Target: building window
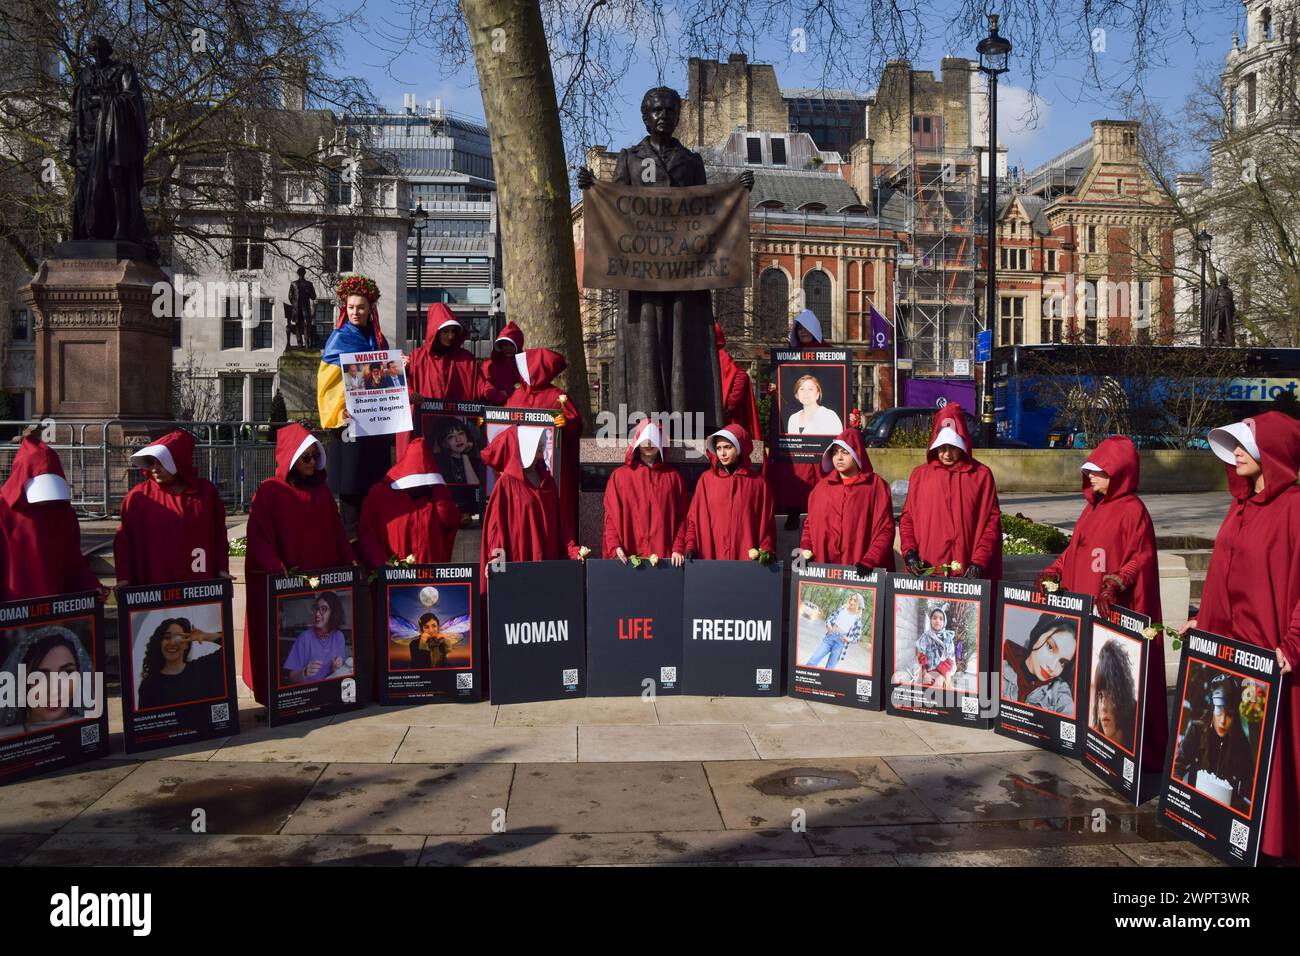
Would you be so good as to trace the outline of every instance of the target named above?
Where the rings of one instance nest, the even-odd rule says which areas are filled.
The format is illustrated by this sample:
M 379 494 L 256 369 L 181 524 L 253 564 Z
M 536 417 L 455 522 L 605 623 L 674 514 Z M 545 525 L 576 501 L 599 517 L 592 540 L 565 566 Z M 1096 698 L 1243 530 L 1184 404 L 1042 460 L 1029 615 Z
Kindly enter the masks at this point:
M 15 342 L 26 342 L 30 340 L 31 333 L 30 324 L 30 315 L 27 309 L 16 309 L 11 311 L 12 325 L 12 337 Z
M 1000 325 L 1000 335 L 999 344 L 1004 345 L 1022 344 L 1024 339 L 1024 305 L 1025 299 L 1021 297 L 1001 297 L 999 301 Z
M 252 376 L 252 397 L 253 409 L 252 420 L 258 422 L 269 421 L 273 396 L 273 390 L 274 376 Z
M 354 233 L 350 230 L 326 227 L 323 231 L 323 268 L 325 272 L 339 274 L 353 271 Z
M 762 165 L 762 142 L 760 137 L 746 137 L 747 157 L 747 163 L 758 165 Z
M 1045 272 L 1057 272 L 1057 252 L 1054 250 L 1047 250 L 1045 253 Z
M 1124 180 L 1121 178 L 1117 178 L 1116 183 L 1116 191 L 1117 195 L 1124 195 Z
M 1059 295 L 1043 297 L 1040 327 L 1040 342 L 1045 343 L 1062 343 L 1064 333 L 1063 310 L 1063 297 Z
M 275 301 L 271 299 L 259 299 L 259 315 L 257 325 L 253 328 L 252 339 L 252 349 L 269 349 L 273 347 L 274 329 L 274 313 Z
M 786 156 L 786 143 L 784 138 L 774 137 L 770 141 L 772 164 L 775 166 L 781 166 L 786 165 L 787 161 Z
M 1274 37 L 1272 16 L 1270 8 L 1265 8 L 1261 13 L 1261 35 L 1263 40 L 1267 41 L 1271 41 Z
M 1095 253 L 1099 252 L 1098 243 L 1097 225 L 1088 225 L 1086 231 L 1086 244 L 1085 251 L 1088 253 Z
M 223 301 L 223 313 L 221 317 L 222 327 L 222 350 L 239 349 L 244 348 L 243 333 L 243 324 L 241 316 L 240 299 L 234 295 Z
M 599 295 L 600 322 L 599 326 L 601 336 L 610 336 L 614 335 L 619 306 L 620 295 L 618 290 L 610 289 L 601 289 Z
M 789 285 L 786 275 L 778 268 L 769 268 L 762 273 L 760 284 L 760 330 L 763 335 L 777 334 L 786 328 L 790 314 Z
M 313 337 L 317 347 L 322 347 L 335 327 L 336 317 L 335 306 L 332 301 L 317 301 L 314 308 L 313 323 Z
M 1134 317 L 1136 325 L 1140 328 L 1150 326 L 1153 322 L 1154 317 L 1152 312 L 1151 291 L 1152 282 L 1147 280 L 1137 282 L 1137 299 Z
M 352 184 L 344 175 L 342 171 L 331 169 L 328 174 L 327 185 L 327 202 L 334 205 L 350 205 L 352 201 Z
M 229 422 L 238 422 L 243 420 L 243 376 L 220 376 L 220 393 L 222 421 Z
M 1256 112 L 1257 104 L 1257 85 L 1256 76 L 1253 72 L 1245 77 L 1246 87 L 1246 112 L 1247 116 L 1251 116 Z
M 261 270 L 264 266 L 264 245 L 261 227 L 249 227 L 249 234 L 233 236 L 232 243 L 231 266 L 232 271 L 245 270 Z
M 830 339 L 828 334 L 831 328 L 831 311 L 832 294 L 830 277 L 823 271 L 815 269 L 804 277 L 803 286 L 807 308 L 815 314 L 821 325 L 824 337 Z

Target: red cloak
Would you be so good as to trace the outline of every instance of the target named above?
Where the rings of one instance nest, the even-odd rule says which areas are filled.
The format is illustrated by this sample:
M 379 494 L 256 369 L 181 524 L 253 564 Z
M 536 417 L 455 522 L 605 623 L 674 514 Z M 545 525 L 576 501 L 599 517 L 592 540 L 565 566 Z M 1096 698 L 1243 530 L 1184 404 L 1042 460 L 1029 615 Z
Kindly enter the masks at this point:
M 772 492 L 760 474 L 756 472 L 750 460 L 754 444 L 742 426 L 731 425 L 710 436 L 706 443 L 709 466 L 697 483 L 688 513 L 684 548 L 696 558 L 711 560 L 749 560 L 748 552 L 754 548 L 771 552 L 775 551 L 774 505 Z M 722 466 L 713 452 L 717 438 L 724 438 L 735 444 L 741 455 L 738 465 L 732 473 Z
M 1136 493 L 1139 484 L 1140 464 L 1137 449 L 1128 438 L 1114 435 L 1102 441 L 1087 459 L 1110 477 L 1109 492 L 1099 497 L 1090 486 L 1087 469 L 1082 474 L 1082 492 L 1087 502 L 1066 549 L 1043 573 L 1060 575 L 1062 589 L 1099 597 L 1105 575 L 1116 575 L 1124 581 L 1115 603 L 1151 617 L 1154 622 L 1162 621 L 1157 553 L 1154 526 L 1146 508 Z M 1168 733 L 1163 634 L 1151 640 L 1146 697 L 1143 765 L 1148 769 L 1158 769 L 1163 763 Z
M 750 376 L 736 364 L 725 348 L 726 339 L 720 323 L 715 322 L 715 336 L 719 360 L 724 419 L 724 425 L 738 424 L 752 436 L 757 436 L 760 432 L 757 408 Z
M 517 369 L 514 356 L 524 350 L 524 336 L 521 328 L 511 320 L 503 328 L 501 333 L 495 340 L 491 356 L 483 361 L 480 366 L 481 372 L 494 386 L 508 397 L 522 380 Z M 515 353 L 507 355 L 500 350 L 500 346 L 504 341 L 514 344 Z
M 578 557 L 578 549 L 567 521 L 560 507 L 556 485 L 543 461 L 537 460 L 539 484 L 534 487 L 525 474 L 525 468 L 537 458 L 541 430 L 528 426 L 511 426 L 500 433 L 483 449 L 482 461 L 499 473 L 484 512 L 481 557 L 481 567 L 492 560 L 497 549 L 503 551 L 505 560 L 511 562 L 553 560 Z
M 511 393 L 505 407 L 534 408 L 552 410 L 562 413 L 566 420 L 562 430 L 559 492 L 561 504 L 569 527 L 576 536 L 578 524 L 578 502 L 580 463 L 580 441 L 583 430 L 583 422 L 576 408 L 568 399 L 562 389 L 553 384 L 553 379 L 566 369 L 567 361 L 559 352 L 537 347 L 520 353 L 514 358 L 524 384 Z
M 113 542 L 118 585 L 143 585 L 212 578 L 229 572 L 229 550 L 224 507 L 215 484 L 198 476 L 193 463 L 194 438 L 188 431 L 174 430 L 131 456 L 133 460 L 151 456 L 190 487 L 184 491 L 163 490 L 146 472 L 146 478 L 126 495 L 122 505 L 121 523 Z
M 72 507 L 63 469 L 57 453 L 32 435 L 22 441 L 13 461 L 9 476 L 0 488 L 0 534 L 4 548 L 0 600 L 15 601 L 79 591 L 99 591 L 101 584 L 81 552 L 79 523 Z
M 626 555 L 669 557 L 673 553 L 684 553 L 687 498 L 684 482 L 679 470 L 663 462 L 662 438 L 658 426 L 648 420 L 641 423 L 633 437 L 625 457 L 625 465 L 618 468 L 610 475 L 605 490 L 602 556 L 607 559 L 615 558 L 617 549 L 622 547 Z M 659 458 L 652 466 L 645 466 L 637 447 L 648 439 L 659 449 Z
M 1293 668 L 1300 671 L 1300 487 L 1296 483 L 1300 467 L 1300 423 L 1279 412 L 1267 412 L 1246 421 L 1258 447 L 1265 485 L 1261 493 L 1251 494 L 1251 485 L 1229 465 L 1226 470 L 1233 502 L 1217 535 L 1196 622 L 1201 628 L 1275 651 L 1279 646 Z M 1300 860 L 1300 685 L 1294 672 L 1282 679 L 1272 773 L 1265 809 L 1260 850 L 1267 855 Z
M 947 565 L 956 560 L 964 567 L 974 563 L 982 569 L 981 577 L 997 582 L 1002 574 L 1002 545 L 999 502 L 992 471 L 972 457 L 973 444 L 962 409 L 954 402 L 936 412 L 927 462 L 912 471 L 906 500 L 899 523 L 900 547 L 903 554 L 915 549 L 924 562 L 932 566 Z M 949 433 L 941 443 L 939 434 L 948 428 L 964 446 L 964 456 L 949 469 L 938 460 L 938 444 L 954 444 Z
M 822 478 L 820 466 L 816 462 L 798 463 L 767 457 L 766 462 L 765 477 L 771 486 L 775 499 L 777 511 L 789 513 L 802 513 L 807 511 L 810 492 Z M 797 332 L 800 326 L 810 333 L 818 345 L 823 343 L 820 322 L 811 311 L 805 309 L 793 318 L 787 346 L 792 349 L 804 347 L 799 341 Z M 769 435 L 773 435 L 779 419 L 776 400 L 774 396 L 769 413 Z M 769 447 L 775 443 L 769 438 Z
M 401 559 L 413 554 L 418 563 L 442 563 L 450 559 L 461 516 L 432 455 L 421 438 L 409 442 L 402 457 L 388 472 L 385 480 L 374 485 L 365 498 L 359 523 L 358 542 L 365 560 L 372 568 L 383 567 L 391 557 Z
M 870 568 L 894 569 L 894 522 L 889 484 L 874 471 L 859 430 L 851 428 L 842 432 L 823 453 L 821 470 L 826 474 L 810 494 L 807 519 L 804 524 L 800 547 L 811 552 L 814 562 L 848 565 L 862 564 Z M 846 448 L 862 470 L 857 476 L 846 480 L 832 467 L 831 456 L 836 445 Z
M 260 483 L 248 510 L 246 571 L 247 580 L 243 678 L 259 702 L 266 703 L 268 654 L 267 635 L 267 578 L 294 569 L 305 572 L 355 563 L 355 554 L 346 536 L 336 504 L 325 481 L 324 447 L 302 424 L 292 423 L 281 428 L 276 435 L 276 474 Z M 309 484 L 290 478 L 292 466 L 314 442 L 321 457 L 317 467 L 318 479 Z
M 483 373 L 473 355 L 463 345 L 467 334 L 464 327 L 444 303 L 433 303 L 428 307 L 425 342 L 411 354 L 407 382 L 413 405 L 420 397 L 446 400 L 500 404 L 506 400 L 506 393 L 493 386 Z M 438 332 L 449 326 L 456 329 L 456 337 L 450 347 L 445 348 L 438 344 Z M 404 453 L 410 435 L 397 435 L 396 452 L 399 459 Z

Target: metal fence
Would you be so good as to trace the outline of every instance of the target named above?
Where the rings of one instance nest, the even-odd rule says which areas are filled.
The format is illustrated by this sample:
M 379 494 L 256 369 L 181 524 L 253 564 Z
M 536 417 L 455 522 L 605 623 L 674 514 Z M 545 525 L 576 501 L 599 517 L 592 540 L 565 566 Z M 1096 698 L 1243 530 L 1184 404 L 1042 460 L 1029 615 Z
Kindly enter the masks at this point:
M 59 454 L 70 489 L 72 506 L 84 517 L 105 517 L 116 515 L 127 492 L 142 480 L 141 470 L 129 457 L 153 440 L 181 427 L 193 434 L 196 443 L 194 464 L 198 474 L 214 483 L 228 511 L 245 511 L 259 483 L 275 473 L 275 445 L 273 427 L 264 423 L 140 421 L 130 420 L 88 421 L 47 421 L 39 422 L 0 421 L 0 480 L 7 478 L 23 432 L 34 426 L 42 439 Z

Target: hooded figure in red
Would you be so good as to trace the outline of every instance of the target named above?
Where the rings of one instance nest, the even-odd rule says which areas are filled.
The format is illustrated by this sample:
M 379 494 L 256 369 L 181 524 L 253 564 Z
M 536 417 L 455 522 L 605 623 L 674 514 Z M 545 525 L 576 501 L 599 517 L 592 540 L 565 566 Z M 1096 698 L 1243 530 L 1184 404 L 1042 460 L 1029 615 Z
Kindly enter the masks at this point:
M 1268 412 L 1209 433 L 1210 446 L 1227 465 L 1229 492 L 1234 500 L 1216 538 L 1199 611 L 1192 626 L 1245 641 L 1277 654 L 1283 673 L 1271 778 L 1264 813 L 1260 851 L 1269 856 L 1300 860 L 1300 688 L 1292 671 L 1300 665 L 1300 485 L 1300 423 L 1280 412 Z
M 498 476 L 484 511 L 481 557 L 481 567 L 494 559 L 499 548 L 503 553 L 503 559 L 510 562 L 555 560 L 580 557 L 580 553 L 559 503 L 557 487 L 540 454 L 540 446 L 546 430 L 536 426 L 511 426 L 496 436 L 483 450 L 482 459 Z
M 725 349 L 726 340 L 721 325 L 715 321 L 715 338 L 718 351 L 724 419 L 724 424 L 738 424 L 754 437 L 760 433 L 757 408 L 751 380 L 747 372 L 740 368 Z
M 797 463 L 768 457 L 765 468 L 765 477 L 772 487 L 777 510 L 787 513 L 786 531 L 797 528 L 798 515 L 807 511 L 810 492 L 823 477 L 818 463 Z M 813 311 L 805 309 L 796 315 L 792 322 L 788 345 L 790 349 L 805 348 L 823 343 L 821 324 Z M 774 436 L 774 430 L 781 425 L 775 394 L 769 416 L 769 434 Z M 769 390 L 774 392 L 774 386 L 769 385 Z M 769 447 L 775 442 L 769 439 Z
M 365 560 L 372 568 L 383 567 L 390 559 L 411 556 L 420 564 L 441 563 L 450 560 L 461 515 L 431 453 L 421 438 L 409 442 L 402 457 L 388 472 L 385 480 L 375 485 L 365 498 L 359 527 L 358 542 Z
M 1002 569 L 1001 511 L 991 469 L 972 458 L 973 445 L 962 408 L 952 402 L 936 413 L 926 463 L 914 469 L 910 476 L 908 493 L 899 524 L 901 548 L 908 573 L 919 574 L 926 567 L 936 567 L 958 563 L 964 576 L 1000 580 Z
M 544 347 L 520 352 L 514 359 L 523 384 L 512 393 L 506 403 L 506 407 L 545 409 L 558 411 L 565 419 L 561 443 L 560 500 L 569 527 L 576 534 L 577 525 L 580 464 L 580 441 L 583 430 L 583 422 L 576 408 L 561 389 L 552 381 L 567 368 L 567 360 L 559 353 Z
M 3 578 L 0 599 L 7 602 L 81 591 L 100 591 L 103 587 L 81 552 L 79 527 L 76 514 L 70 504 L 70 494 L 58 454 L 32 435 L 22 441 L 13 461 L 9 476 L 0 489 L 0 535 L 3 539 Z
M 499 336 L 495 339 L 491 356 L 483 361 L 480 367 L 483 374 L 492 385 L 508 397 L 521 381 L 515 361 L 515 356 L 524 350 L 524 336 L 521 328 L 511 320 L 504 326 Z
M 302 424 L 292 423 L 281 428 L 276 435 L 276 474 L 260 483 L 249 509 L 247 532 L 247 609 L 242 677 L 260 703 L 266 703 L 268 687 L 267 581 L 270 576 L 292 571 L 305 572 L 355 563 L 355 555 L 346 535 L 334 499 L 327 486 L 325 448 Z
M 1162 621 L 1157 553 L 1154 526 L 1145 505 L 1137 495 L 1140 467 L 1138 452 L 1131 440 L 1120 435 L 1103 439 L 1082 467 L 1082 491 L 1086 504 L 1065 551 L 1037 577 L 1039 586 L 1049 579 L 1057 580 L 1064 590 L 1091 595 L 1103 616 L 1113 604 L 1128 607 L 1157 621 Z M 1151 641 L 1146 698 L 1143 765 L 1147 769 L 1159 769 L 1164 759 L 1168 733 L 1163 646 L 1163 636 L 1159 634 Z
M 469 351 L 462 346 L 467 334 L 463 325 L 444 303 L 433 303 L 428 307 L 425 343 L 411 355 L 408 373 L 408 387 L 413 403 L 422 398 L 500 404 L 506 400 L 507 393 L 493 386 Z M 396 455 L 401 459 L 411 435 L 398 435 Z
M 687 557 L 711 560 L 749 560 L 749 551 L 754 548 L 772 553 L 775 549 L 774 504 L 771 490 L 750 462 L 753 444 L 747 432 L 739 425 L 731 425 L 709 436 L 706 446 L 710 466 L 697 483 L 688 513 L 685 540 Z M 720 439 L 735 448 L 735 453 L 717 446 Z
M 131 490 L 123 501 L 120 526 L 113 541 L 118 586 L 156 584 L 210 578 L 228 574 L 228 542 L 223 504 L 215 484 L 198 476 L 193 463 L 195 439 L 188 431 L 176 429 L 132 455 L 131 460 L 142 467 L 147 478 Z
M 808 517 L 803 528 L 800 548 L 811 553 L 814 562 L 857 566 L 864 573 L 876 568 L 893 571 L 894 522 L 890 489 L 887 482 L 875 473 L 858 430 L 851 427 L 842 432 L 823 452 L 821 467 L 824 476 L 810 495 Z
M 685 551 L 685 532 L 687 509 L 687 496 L 683 479 L 678 470 L 664 462 L 661 429 L 651 420 L 644 420 L 637 428 L 625 456 L 625 465 L 618 468 L 610 475 L 605 489 L 604 510 L 603 558 L 625 560 L 632 555 L 670 557 L 674 565 L 681 565 Z

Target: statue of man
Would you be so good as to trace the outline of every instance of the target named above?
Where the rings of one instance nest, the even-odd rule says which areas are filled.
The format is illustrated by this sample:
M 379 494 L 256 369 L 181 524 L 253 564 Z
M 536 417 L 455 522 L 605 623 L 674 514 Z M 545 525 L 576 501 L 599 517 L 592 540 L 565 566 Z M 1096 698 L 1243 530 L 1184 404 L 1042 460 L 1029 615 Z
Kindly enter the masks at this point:
M 296 332 L 301 346 L 307 348 L 312 347 L 313 304 L 317 294 L 313 284 L 305 278 L 306 268 L 300 266 L 297 270 L 297 279 L 290 284 L 288 295 L 290 305 L 292 309 L 287 335 L 290 340 Z
M 1208 308 L 1208 316 L 1210 345 L 1233 346 L 1235 337 L 1235 306 L 1227 275 L 1220 274 L 1218 284 L 1209 297 Z
M 708 290 L 674 292 L 628 291 L 626 310 L 621 312 L 616 330 L 611 402 L 614 406 L 625 405 L 629 415 L 639 412 L 651 415 L 662 412 L 701 413 L 705 432 L 722 426 L 720 375 L 713 324 L 712 298 Z M 640 109 L 647 134 L 637 145 L 621 150 L 612 182 L 635 187 L 679 187 L 705 185 L 707 181 L 702 156 L 682 145 L 674 136 L 681 112 L 681 96 L 672 88 L 658 87 L 645 93 Z M 575 178 L 580 189 L 587 189 L 595 180 L 590 169 L 581 166 Z M 749 190 L 753 187 L 753 173 L 747 170 L 738 177 Z
M 77 70 L 73 97 L 71 127 L 68 138 L 69 160 L 75 171 L 72 235 L 73 240 L 118 240 L 138 243 L 152 259 L 157 257 L 157 246 L 151 236 L 141 202 L 148 137 L 148 120 L 142 87 L 133 66 L 113 60 L 111 44 L 103 35 L 91 37 L 86 48 L 94 62 Z

